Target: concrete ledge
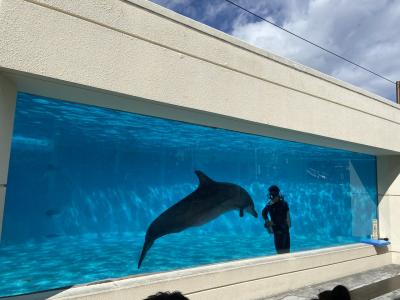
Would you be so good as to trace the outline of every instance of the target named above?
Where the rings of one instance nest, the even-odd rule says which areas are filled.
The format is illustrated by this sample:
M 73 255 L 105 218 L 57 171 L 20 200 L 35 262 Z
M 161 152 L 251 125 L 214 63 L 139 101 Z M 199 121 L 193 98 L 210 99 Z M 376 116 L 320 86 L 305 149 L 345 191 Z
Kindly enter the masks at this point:
M 263 297 L 306 285 L 317 283 L 390 264 L 392 256 L 389 252 L 378 253 L 374 247 L 362 244 L 354 244 L 347 246 L 343 246 L 276 256 L 244 260 L 206 266 L 195 268 L 129 278 L 112 280 L 108 282 L 75 287 L 61 292 L 51 297 L 51 299 L 129 299 L 142 299 L 159 291 L 172 290 L 179 290 L 193 299 L 234 299 L 241 294 L 247 299 L 253 299 L 259 297 Z
M 392 262 L 393 264 L 397 264 L 400 265 L 400 252 L 396 251 L 392 251 L 391 253 L 392 257 Z

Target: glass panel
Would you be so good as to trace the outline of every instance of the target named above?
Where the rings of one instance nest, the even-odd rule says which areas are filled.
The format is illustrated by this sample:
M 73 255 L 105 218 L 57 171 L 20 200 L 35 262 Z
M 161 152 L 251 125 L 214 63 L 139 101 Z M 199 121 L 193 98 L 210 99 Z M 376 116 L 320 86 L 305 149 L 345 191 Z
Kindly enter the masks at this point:
M 289 208 L 291 219 L 291 251 L 306 250 L 357 242 L 371 233 L 371 219 L 376 218 L 376 158 L 368 155 L 257 136 L 73 103 L 20 93 L 18 97 L 0 254 L 0 296 L 13 295 L 92 281 L 141 273 L 165 271 L 239 259 L 276 254 L 273 237 L 265 228 L 261 213 L 267 202 L 268 186 L 278 185 Z M 138 262 L 149 225 L 159 217 L 149 234 L 155 241 L 146 254 L 139 269 Z M 201 170 L 209 179 L 199 173 L 203 180 L 201 187 L 194 170 Z M 244 216 L 240 218 L 240 208 L 244 208 Z M 252 200 L 259 217 L 252 210 Z M 178 206 L 170 207 L 184 199 Z M 169 208 L 168 213 L 158 217 Z

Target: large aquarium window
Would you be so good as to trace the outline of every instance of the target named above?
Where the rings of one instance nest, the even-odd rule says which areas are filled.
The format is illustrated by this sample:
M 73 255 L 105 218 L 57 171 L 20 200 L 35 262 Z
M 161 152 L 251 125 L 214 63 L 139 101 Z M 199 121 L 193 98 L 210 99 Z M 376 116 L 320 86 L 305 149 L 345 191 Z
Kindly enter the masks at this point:
M 0 296 L 13 295 L 142 273 L 157 272 L 275 254 L 274 236 L 265 229 L 261 212 L 268 201 L 268 187 L 277 185 L 289 209 L 291 222 L 290 232 L 291 252 L 355 243 L 371 234 L 371 219 L 376 218 L 376 160 L 374 156 L 298 143 L 113 110 L 19 93 L 18 96 L 0 250 Z

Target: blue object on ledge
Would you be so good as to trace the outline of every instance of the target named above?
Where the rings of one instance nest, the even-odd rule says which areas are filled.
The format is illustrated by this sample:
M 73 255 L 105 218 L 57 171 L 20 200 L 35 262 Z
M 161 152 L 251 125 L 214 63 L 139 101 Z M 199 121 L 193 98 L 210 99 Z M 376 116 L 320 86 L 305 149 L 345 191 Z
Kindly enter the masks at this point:
M 360 242 L 372 245 L 379 247 L 383 247 L 391 244 L 390 243 L 390 242 L 386 240 L 381 240 L 369 239 L 365 239 Z

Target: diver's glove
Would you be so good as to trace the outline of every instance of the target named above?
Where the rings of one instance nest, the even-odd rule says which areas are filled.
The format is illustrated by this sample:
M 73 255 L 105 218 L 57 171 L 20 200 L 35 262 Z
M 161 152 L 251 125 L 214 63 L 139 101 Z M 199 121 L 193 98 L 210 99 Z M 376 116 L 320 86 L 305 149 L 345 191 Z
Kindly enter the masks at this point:
M 272 227 L 272 222 L 268 220 L 266 220 L 264 224 L 264 226 L 268 232 L 270 234 L 274 233 L 273 232 Z

